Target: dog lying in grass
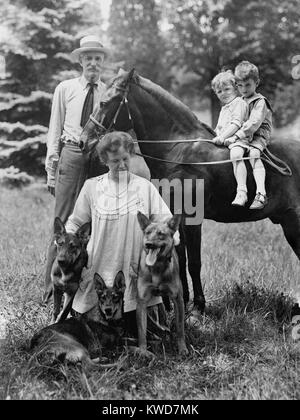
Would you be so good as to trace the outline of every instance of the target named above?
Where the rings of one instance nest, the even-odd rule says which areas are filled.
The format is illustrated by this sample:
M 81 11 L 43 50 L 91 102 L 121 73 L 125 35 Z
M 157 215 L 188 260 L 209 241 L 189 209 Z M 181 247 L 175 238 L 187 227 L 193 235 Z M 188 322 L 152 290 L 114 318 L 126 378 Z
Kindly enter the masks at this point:
M 53 310 L 52 323 L 65 320 L 70 311 L 75 294 L 78 289 L 83 268 L 87 265 L 88 260 L 88 256 L 86 248 L 90 237 L 90 233 L 91 227 L 89 222 L 80 227 L 75 234 L 71 233 L 67 233 L 65 227 L 60 218 L 56 217 L 54 223 L 54 232 L 55 242 L 57 249 L 57 254 L 53 264 L 51 272 L 52 288 L 52 292 L 48 297 L 48 301 L 53 292 L 54 305 Z M 61 303 L 64 294 L 63 310 L 60 313 Z
M 186 355 L 188 352 L 185 341 L 184 324 L 184 306 L 182 286 L 179 274 L 179 268 L 177 256 L 174 246 L 174 241 L 173 236 L 179 226 L 181 217 L 176 215 L 165 222 L 154 222 L 150 220 L 139 211 L 137 215 L 139 224 L 144 233 L 143 244 L 143 250 L 141 258 L 139 274 L 137 284 L 138 293 L 137 308 L 136 312 L 137 316 L 138 335 L 139 349 L 141 353 L 148 357 L 146 334 L 147 328 L 147 305 L 152 296 L 165 295 L 169 296 L 174 303 L 178 350 L 180 355 Z
M 89 312 L 77 319 L 73 317 L 48 326 L 44 328 L 33 336 L 31 340 L 30 349 L 36 357 L 49 354 L 60 360 L 66 360 L 74 363 L 81 362 L 84 367 L 95 367 L 99 366 L 98 362 L 101 357 L 103 347 L 114 347 L 120 343 L 124 329 L 122 324 L 123 310 L 123 300 L 125 288 L 125 280 L 123 272 L 120 271 L 116 276 L 112 287 L 107 287 L 103 279 L 96 273 L 94 276 L 94 283 L 98 298 L 98 305 Z M 95 322 L 95 312 L 97 312 L 99 317 Z M 92 316 L 93 320 L 89 318 Z

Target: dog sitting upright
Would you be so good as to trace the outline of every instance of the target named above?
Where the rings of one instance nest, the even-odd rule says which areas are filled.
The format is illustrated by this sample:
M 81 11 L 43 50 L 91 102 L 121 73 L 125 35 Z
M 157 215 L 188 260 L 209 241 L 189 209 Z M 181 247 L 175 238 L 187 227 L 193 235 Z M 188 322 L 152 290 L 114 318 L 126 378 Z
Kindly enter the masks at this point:
M 51 355 L 58 359 L 62 359 L 73 362 L 82 362 L 85 367 L 95 367 L 99 366 L 91 359 L 101 357 L 102 349 L 107 347 L 114 348 L 121 340 L 123 333 L 123 302 L 125 287 L 125 278 L 123 272 L 119 271 L 116 276 L 112 287 L 107 287 L 101 277 L 96 272 L 94 276 L 94 283 L 98 298 L 98 304 L 92 309 L 79 317 L 72 317 L 63 321 L 47 326 L 35 334 L 31 340 L 30 349 L 34 356 Z
M 63 321 L 67 316 L 70 311 L 74 297 L 79 285 L 83 268 L 87 265 L 88 257 L 86 247 L 89 240 L 91 227 L 90 223 L 86 223 L 78 229 L 75 234 L 67 233 L 65 227 L 60 218 L 56 217 L 54 223 L 54 232 L 55 242 L 57 250 L 57 254 L 53 264 L 51 272 L 52 288 L 54 302 L 52 322 L 56 322 Z M 64 299 L 63 308 L 61 312 L 60 311 L 63 293 Z
M 136 313 L 137 313 L 138 338 L 140 351 L 145 354 L 148 354 L 146 338 L 147 322 L 147 304 L 150 300 L 152 296 L 165 295 L 169 296 L 172 300 L 174 304 L 178 348 L 179 354 L 184 355 L 188 353 L 185 341 L 184 324 L 184 306 L 182 286 L 179 274 L 179 268 L 177 256 L 174 246 L 174 241 L 173 236 L 179 226 L 181 217 L 176 215 L 163 222 L 155 222 L 150 220 L 139 211 L 137 215 L 140 226 L 144 233 L 143 246 L 138 280 L 137 283 L 138 296 Z

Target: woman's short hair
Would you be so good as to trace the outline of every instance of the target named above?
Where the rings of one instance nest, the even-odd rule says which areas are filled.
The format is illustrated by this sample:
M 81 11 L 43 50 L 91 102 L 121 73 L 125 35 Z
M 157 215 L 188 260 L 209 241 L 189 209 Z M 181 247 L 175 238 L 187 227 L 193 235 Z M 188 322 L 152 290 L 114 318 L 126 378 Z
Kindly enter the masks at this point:
M 235 88 L 236 88 L 236 84 L 235 77 L 232 71 L 230 70 L 226 70 L 228 71 L 223 71 L 217 74 L 213 79 L 211 83 L 212 89 L 213 89 L 215 93 L 218 88 L 228 84 L 230 84 Z
M 105 163 L 107 162 L 107 152 L 116 152 L 122 147 L 131 155 L 135 153 L 133 138 L 126 132 L 119 131 L 116 131 L 105 134 L 99 142 L 96 148 L 98 154 L 101 160 Z
M 251 79 L 255 81 L 253 82 L 258 82 L 259 80 L 259 71 L 256 65 L 253 64 L 248 61 L 243 61 L 237 65 L 235 69 L 235 77 L 237 81 L 244 81 L 248 79 Z

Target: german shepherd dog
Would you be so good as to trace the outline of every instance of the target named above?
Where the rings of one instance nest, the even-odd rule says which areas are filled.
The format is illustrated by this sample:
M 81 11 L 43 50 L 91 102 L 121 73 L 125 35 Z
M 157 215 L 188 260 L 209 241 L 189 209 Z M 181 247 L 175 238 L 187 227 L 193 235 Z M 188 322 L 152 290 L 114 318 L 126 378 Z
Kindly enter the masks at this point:
M 184 355 L 188 353 L 185 341 L 184 324 L 184 304 L 181 280 L 179 274 L 179 268 L 177 256 L 174 246 L 174 242 L 173 235 L 179 227 L 181 216 L 176 215 L 165 222 L 154 222 L 150 220 L 139 211 L 137 215 L 140 226 L 144 233 L 143 244 L 143 248 L 137 285 L 138 295 L 136 315 L 137 313 L 138 339 L 140 352 L 145 354 L 149 353 L 147 350 L 146 333 L 147 327 L 147 304 L 153 296 L 166 295 L 171 298 L 174 304 L 178 348 L 179 354 Z
M 54 232 L 55 242 L 57 250 L 57 254 L 53 264 L 51 272 L 52 288 L 54 302 L 53 310 L 52 323 L 65 320 L 71 308 L 73 300 L 79 285 L 83 268 L 87 265 L 88 257 L 86 247 L 89 240 L 91 227 L 89 222 L 80 227 L 75 234 L 67 233 L 65 227 L 60 218 L 56 217 L 54 223 Z M 64 296 L 63 310 L 60 313 L 61 303 L 63 294 Z M 51 292 L 47 299 L 52 295 Z
M 65 360 L 73 362 L 80 362 L 86 367 L 94 367 L 99 366 L 94 358 L 102 354 L 102 348 L 116 346 L 120 342 L 123 332 L 122 316 L 123 318 L 123 300 L 125 288 L 125 279 L 122 270 L 116 276 L 112 287 L 107 287 L 101 277 L 96 273 L 94 276 L 94 283 L 98 298 L 98 305 L 90 311 L 79 318 L 72 317 L 58 323 L 47 326 L 33 336 L 30 345 L 30 349 L 33 353 L 33 357 L 49 354 L 60 360 Z M 99 317 L 94 317 L 96 312 Z

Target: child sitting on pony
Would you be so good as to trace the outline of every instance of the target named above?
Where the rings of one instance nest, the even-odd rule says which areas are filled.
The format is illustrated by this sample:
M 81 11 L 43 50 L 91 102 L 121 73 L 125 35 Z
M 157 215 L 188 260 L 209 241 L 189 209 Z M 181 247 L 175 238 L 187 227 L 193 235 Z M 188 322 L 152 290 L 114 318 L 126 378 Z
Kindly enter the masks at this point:
M 260 82 L 258 69 L 255 65 L 247 61 L 242 61 L 235 69 L 235 74 L 229 71 L 219 73 L 212 81 L 212 87 L 222 104 L 222 107 L 216 129 L 217 136 L 214 139 L 216 144 L 221 145 L 223 144 L 230 149 L 230 156 L 231 160 L 240 159 L 244 156 L 245 151 L 249 153 L 250 161 L 253 170 L 253 174 L 256 184 L 256 196 L 249 209 L 257 210 L 264 208 L 267 203 L 267 197 L 265 187 L 265 168 L 261 159 L 261 154 L 269 143 L 272 129 L 272 109 L 268 100 L 262 94 L 255 92 Z M 237 193 L 232 205 L 244 207 L 248 200 L 246 180 L 247 176 L 247 171 L 246 166 L 243 160 L 233 161 L 234 176 L 237 182 Z

